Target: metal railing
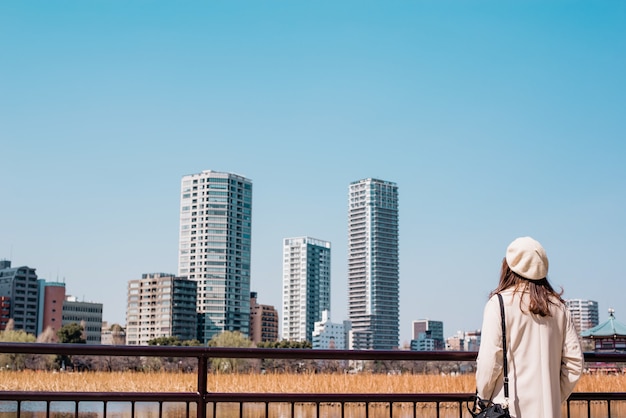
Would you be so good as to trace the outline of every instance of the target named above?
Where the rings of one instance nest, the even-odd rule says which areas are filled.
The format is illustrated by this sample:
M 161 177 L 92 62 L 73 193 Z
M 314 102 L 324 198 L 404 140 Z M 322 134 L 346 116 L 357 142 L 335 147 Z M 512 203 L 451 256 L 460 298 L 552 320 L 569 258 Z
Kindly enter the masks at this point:
M 21 354 L 49 354 L 100 356 L 163 357 L 197 358 L 197 386 L 195 392 L 72 392 L 28 391 L 0 391 L 0 403 L 14 402 L 14 416 L 22 417 L 22 406 L 28 403 L 43 403 L 46 417 L 50 416 L 55 402 L 73 402 L 75 418 L 79 416 L 81 403 L 97 402 L 102 404 L 102 416 L 106 417 L 109 404 L 122 402 L 130 404 L 130 416 L 136 417 L 138 405 L 146 402 L 157 403 L 159 417 L 163 416 L 164 407 L 170 403 L 181 403 L 185 405 L 183 415 L 187 417 L 195 416 L 199 418 L 218 417 L 218 405 L 223 404 L 238 404 L 239 417 L 243 418 L 244 407 L 249 404 L 260 404 L 264 410 L 264 418 L 270 418 L 269 409 L 272 404 L 288 404 L 291 410 L 289 416 L 296 417 L 295 410 L 297 404 L 314 404 L 315 417 L 321 417 L 320 408 L 324 405 L 333 404 L 338 406 L 341 418 L 345 416 L 344 409 L 347 405 L 364 404 L 364 413 L 358 416 L 369 417 L 370 405 L 386 404 L 390 418 L 394 417 L 394 406 L 398 404 L 412 404 L 412 417 L 418 417 L 418 405 L 433 405 L 435 417 L 440 418 L 442 404 L 458 404 L 458 417 L 469 416 L 465 406 L 472 393 L 236 393 L 208 392 L 209 360 L 213 358 L 274 359 L 299 360 L 385 360 L 419 362 L 475 362 L 477 352 L 443 351 L 432 352 L 393 350 L 373 350 L 369 351 L 255 348 L 180 347 L 164 346 L 103 346 L 76 344 L 16 343 L 0 343 L 0 353 Z M 626 400 L 626 392 L 577 392 L 572 394 L 567 404 L 567 417 L 571 416 L 573 403 L 579 407 L 582 402 L 587 417 L 592 417 L 592 405 L 606 405 L 606 416 L 611 416 L 613 403 Z M 626 354 L 616 353 L 585 353 L 585 361 L 596 363 L 626 363 Z

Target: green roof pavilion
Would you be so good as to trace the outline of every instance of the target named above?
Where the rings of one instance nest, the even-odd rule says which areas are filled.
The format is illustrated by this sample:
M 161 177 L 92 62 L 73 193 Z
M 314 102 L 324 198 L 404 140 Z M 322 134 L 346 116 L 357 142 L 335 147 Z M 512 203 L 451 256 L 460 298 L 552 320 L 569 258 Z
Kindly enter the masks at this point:
M 614 309 L 609 309 L 609 316 L 608 320 L 590 329 L 581 332 L 581 337 L 585 339 L 590 339 L 594 341 L 594 351 L 626 351 L 626 325 L 616 321 L 614 314 Z

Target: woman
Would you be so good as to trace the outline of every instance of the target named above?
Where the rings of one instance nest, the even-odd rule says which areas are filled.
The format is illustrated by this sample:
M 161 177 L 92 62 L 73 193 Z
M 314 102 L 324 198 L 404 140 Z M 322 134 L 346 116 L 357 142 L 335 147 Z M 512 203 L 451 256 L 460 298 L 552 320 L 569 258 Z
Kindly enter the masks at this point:
M 556 292 L 547 281 L 548 261 L 545 250 L 540 243 L 529 237 L 516 238 L 509 246 L 502 266 L 499 285 L 491 294 L 484 310 L 481 340 L 477 361 L 476 381 L 478 396 L 482 399 L 505 404 L 503 385 L 503 362 L 501 319 L 498 292 L 504 298 L 509 388 L 508 404 L 511 416 L 519 418 L 553 418 L 561 416 L 561 403 L 569 397 L 581 375 L 583 366 L 583 357 L 578 337 L 567 308 L 560 294 Z

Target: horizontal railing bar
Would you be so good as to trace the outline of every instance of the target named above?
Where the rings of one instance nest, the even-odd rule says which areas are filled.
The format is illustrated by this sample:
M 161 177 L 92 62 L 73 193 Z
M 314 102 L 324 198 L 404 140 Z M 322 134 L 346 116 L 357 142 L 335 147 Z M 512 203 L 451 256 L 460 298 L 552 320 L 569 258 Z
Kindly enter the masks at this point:
M 605 401 L 610 400 L 621 401 L 626 400 L 626 392 L 574 392 L 569 396 L 569 401 Z
M 38 391 L 34 392 L 22 391 L 0 391 L 0 400 L 5 401 L 96 401 L 119 402 L 194 402 L 201 400 L 201 395 L 196 392 L 48 392 Z
M 586 362 L 606 362 L 610 363 L 617 362 L 626 362 L 626 352 L 586 352 L 582 354 L 584 354 L 584 358 Z
M 362 360 L 428 360 L 457 361 L 474 361 L 477 353 L 464 351 L 434 351 L 430 352 L 402 350 L 320 350 L 306 349 L 207 347 L 148 346 L 112 346 L 76 344 L 22 343 L 0 343 L 0 353 L 60 354 L 75 355 L 120 356 L 178 357 L 244 358 L 305 359 Z
M 471 398 L 474 393 L 249 393 L 209 392 L 205 398 L 205 402 L 268 402 L 272 403 L 289 402 L 320 403 L 365 402 L 395 402 L 399 403 L 428 402 L 463 402 Z M 200 394 L 192 392 L 50 392 L 0 391 L 0 401 L 95 401 L 118 402 L 196 402 L 200 400 Z M 626 401 L 626 392 L 573 392 L 568 401 Z
M 0 343 L 0 353 L 58 354 L 75 355 L 118 356 L 178 357 L 242 358 L 281 359 L 321 359 L 344 360 L 386 360 L 409 361 L 476 361 L 477 352 L 459 351 L 421 351 L 399 350 L 332 350 L 276 348 L 243 348 L 221 347 L 189 347 L 167 346 L 127 346 L 72 344 L 29 343 Z M 626 353 L 608 353 L 586 352 L 584 356 L 586 362 L 626 362 Z
M 455 402 L 467 400 L 472 394 L 456 393 L 322 393 L 231 393 L 227 392 L 215 393 L 209 392 L 205 398 L 205 402 L 263 402 L 278 403 L 282 402 L 327 403 L 356 402 Z M 194 402 L 199 400 L 199 394 L 188 392 L 173 393 L 117 392 L 34 392 L 15 391 L 17 392 L 0 392 L 0 400 L 23 401 L 92 401 L 125 402 L 133 401 L 140 402 L 160 401 L 165 402 Z

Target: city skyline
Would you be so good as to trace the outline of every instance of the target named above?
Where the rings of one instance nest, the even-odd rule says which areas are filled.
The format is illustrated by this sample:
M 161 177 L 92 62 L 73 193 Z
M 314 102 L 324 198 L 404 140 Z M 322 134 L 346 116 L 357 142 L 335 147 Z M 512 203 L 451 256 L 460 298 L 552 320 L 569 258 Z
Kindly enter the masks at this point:
M 601 323 L 613 307 L 617 320 L 626 320 L 626 283 L 620 279 L 626 229 L 623 213 L 626 202 L 626 145 L 625 12 L 622 1 L 540 2 L 391 2 L 239 3 L 101 2 L 34 3 L 11 0 L 0 2 L 0 33 L 5 42 L 0 77 L 0 176 L 3 202 L 0 206 L 0 258 L 37 269 L 38 278 L 65 283 L 75 297 L 104 303 L 103 318 L 110 323 L 124 323 L 126 282 L 152 272 L 177 273 L 181 176 L 210 169 L 240 174 L 255 181 L 250 282 L 261 303 L 281 307 L 281 244 L 284 237 L 311 235 L 332 243 L 331 319 L 347 318 L 347 193 L 349 182 L 370 177 L 394 181 L 401 191 L 399 239 L 400 344 L 411 339 L 411 320 L 426 318 L 444 321 L 446 335 L 481 327 L 483 305 L 496 283 L 506 247 L 515 237 L 529 235 L 544 244 L 550 261 L 549 279 L 567 298 L 597 300 Z

